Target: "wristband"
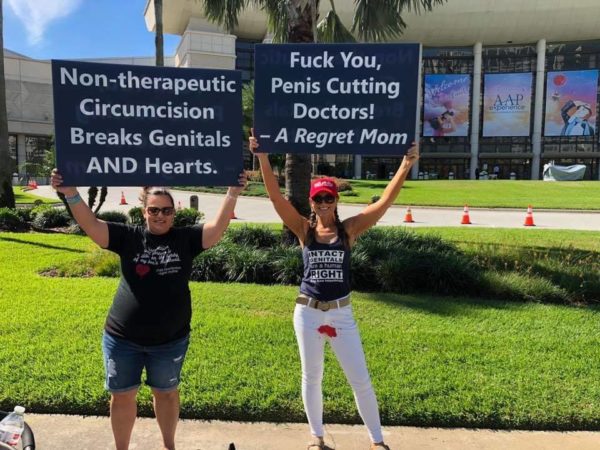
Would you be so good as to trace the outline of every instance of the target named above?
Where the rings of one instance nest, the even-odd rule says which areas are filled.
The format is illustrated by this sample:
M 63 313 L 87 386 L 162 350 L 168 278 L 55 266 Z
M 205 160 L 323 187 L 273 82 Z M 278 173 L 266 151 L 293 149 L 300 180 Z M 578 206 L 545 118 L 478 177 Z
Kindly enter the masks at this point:
M 73 196 L 69 197 L 65 196 L 65 201 L 66 199 L 67 204 L 72 205 L 79 203 L 82 199 L 79 193 L 77 193 Z

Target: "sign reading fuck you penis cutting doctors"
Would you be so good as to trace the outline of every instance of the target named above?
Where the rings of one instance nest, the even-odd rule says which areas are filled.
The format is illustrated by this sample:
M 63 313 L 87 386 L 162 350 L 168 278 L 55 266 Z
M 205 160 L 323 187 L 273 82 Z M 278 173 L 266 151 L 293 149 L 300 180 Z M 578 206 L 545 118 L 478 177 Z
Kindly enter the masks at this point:
M 420 58 L 420 44 L 262 44 L 255 47 L 255 88 L 254 133 L 260 143 L 259 151 L 275 153 L 320 153 L 388 155 L 403 155 L 415 139 Z
M 57 167 L 64 179 L 64 185 L 138 186 L 143 185 L 235 185 L 243 167 L 242 142 L 241 75 L 236 71 L 121 65 L 66 61 L 52 61 Z

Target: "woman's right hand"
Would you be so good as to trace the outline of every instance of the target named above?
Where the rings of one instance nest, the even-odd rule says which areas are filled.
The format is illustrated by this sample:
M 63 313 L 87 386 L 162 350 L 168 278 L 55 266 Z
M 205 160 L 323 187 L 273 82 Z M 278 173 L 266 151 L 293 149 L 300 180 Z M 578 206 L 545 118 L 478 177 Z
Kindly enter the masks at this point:
M 77 187 L 72 187 L 62 186 L 63 180 L 60 174 L 57 169 L 53 169 L 51 173 L 51 184 L 52 188 L 58 192 L 63 194 L 66 196 L 73 196 L 77 194 Z
M 249 146 L 250 152 L 254 155 L 258 156 L 262 154 L 264 153 L 257 153 L 257 150 L 259 146 L 259 144 L 257 140 L 254 136 L 254 132 L 253 128 L 251 128 L 249 140 Z

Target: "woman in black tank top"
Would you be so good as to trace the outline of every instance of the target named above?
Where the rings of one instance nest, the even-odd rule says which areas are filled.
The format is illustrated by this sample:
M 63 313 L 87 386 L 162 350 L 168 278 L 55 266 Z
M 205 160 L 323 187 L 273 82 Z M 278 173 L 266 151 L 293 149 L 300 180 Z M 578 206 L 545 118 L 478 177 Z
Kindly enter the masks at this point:
M 328 178 L 315 179 L 311 184 L 310 193 L 311 214 L 308 219 L 302 216 L 288 200 L 281 194 L 266 153 L 257 153 L 258 143 L 254 137 L 250 137 L 250 150 L 258 157 L 265 186 L 276 211 L 284 223 L 297 237 L 303 250 L 304 272 L 294 314 L 294 326 L 298 343 L 302 368 L 302 396 L 312 436 L 307 450 L 319 450 L 325 448 L 322 418 L 323 408 L 321 385 L 322 381 L 325 343 L 329 342 L 353 390 L 359 412 L 368 430 L 371 441 L 371 450 L 390 450 L 383 440 L 377 403 L 368 372 L 360 338 L 350 303 L 350 252 L 355 241 L 359 236 L 377 223 L 397 197 L 410 170 L 419 157 L 418 146 L 414 143 L 407 153 L 395 175 L 386 188 L 378 201 L 366 207 L 360 214 L 341 221 L 337 213 L 338 194 L 335 180 Z

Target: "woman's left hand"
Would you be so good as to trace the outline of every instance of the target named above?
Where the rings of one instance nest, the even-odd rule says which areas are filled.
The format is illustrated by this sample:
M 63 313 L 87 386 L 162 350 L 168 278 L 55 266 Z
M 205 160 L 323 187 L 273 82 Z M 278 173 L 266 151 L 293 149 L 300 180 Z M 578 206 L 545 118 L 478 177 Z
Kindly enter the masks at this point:
M 246 188 L 247 184 L 247 175 L 245 171 L 241 173 L 240 174 L 238 180 L 238 186 L 230 186 L 228 190 L 228 195 L 231 195 L 236 197 Z
M 408 168 L 411 168 L 418 160 L 420 155 L 419 154 L 419 147 L 418 143 L 414 142 L 413 141 L 412 145 L 407 152 L 404 157 L 402 163 L 402 165 L 408 166 Z

